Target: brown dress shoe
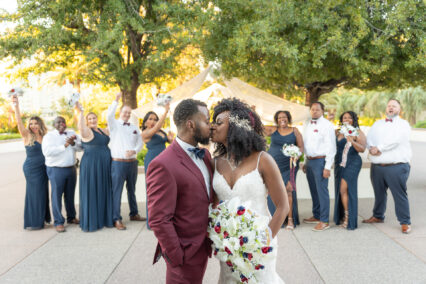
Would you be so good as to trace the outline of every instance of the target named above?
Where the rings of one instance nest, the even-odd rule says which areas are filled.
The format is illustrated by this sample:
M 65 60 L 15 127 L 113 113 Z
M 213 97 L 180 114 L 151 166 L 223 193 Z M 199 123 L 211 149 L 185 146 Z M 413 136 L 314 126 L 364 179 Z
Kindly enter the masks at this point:
M 146 221 L 146 218 L 145 217 L 141 217 L 138 213 L 137 215 L 131 216 L 130 215 L 130 220 L 133 221 Z
M 69 221 L 67 221 L 67 223 L 72 224 L 79 224 L 79 219 L 75 218 Z
M 377 218 L 373 216 L 368 219 L 362 221 L 362 223 L 384 223 L 384 220 L 382 219 Z
M 321 221 L 318 219 L 317 219 L 313 216 L 312 217 L 303 219 L 303 222 L 309 224 L 317 224 Z
M 329 224 L 328 223 L 320 222 L 311 230 L 318 232 L 326 230 L 330 228 Z
M 57 225 L 59 226 L 55 226 L 55 228 L 58 233 L 62 233 L 65 232 L 65 228 L 64 225 Z
M 118 229 L 119 230 L 125 230 L 126 228 L 120 220 L 118 220 L 114 222 L 114 227 Z
M 407 234 L 411 232 L 411 225 L 405 224 L 401 225 L 401 227 L 402 233 Z

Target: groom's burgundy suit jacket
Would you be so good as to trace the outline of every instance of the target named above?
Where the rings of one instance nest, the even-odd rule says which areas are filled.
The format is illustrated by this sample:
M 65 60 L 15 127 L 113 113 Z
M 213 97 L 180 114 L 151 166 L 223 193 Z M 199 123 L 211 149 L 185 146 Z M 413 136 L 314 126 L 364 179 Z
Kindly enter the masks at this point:
M 154 264 L 162 255 L 173 267 L 184 264 L 193 265 L 203 263 L 211 253 L 210 242 L 207 238 L 208 214 L 208 206 L 213 200 L 213 192 L 211 185 L 210 192 L 208 196 L 204 178 L 200 170 L 187 154 L 175 140 L 171 145 L 152 161 L 149 165 L 146 178 L 149 224 L 157 239 L 158 243 L 154 258 Z M 205 153 L 204 161 L 209 172 L 211 182 L 213 170 L 210 163 L 211 157 L 209 152 L 204 149 Z

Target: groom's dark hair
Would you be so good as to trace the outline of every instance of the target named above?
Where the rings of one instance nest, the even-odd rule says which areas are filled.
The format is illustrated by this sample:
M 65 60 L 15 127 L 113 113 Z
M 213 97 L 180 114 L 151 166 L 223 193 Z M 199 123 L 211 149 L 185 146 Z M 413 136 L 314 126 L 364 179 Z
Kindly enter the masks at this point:
M 198 106 L 199 107 L 207 107 L 207 105 L 203 102 L 198 100 L 190 99 L 185 99 L 179 103 L 175 109 L 173 116 L 173 118 L 175 125 L 179 128 L 180 128 L 185 125 L 186 121 L 190 120 L 193 116 L 199 112 Z

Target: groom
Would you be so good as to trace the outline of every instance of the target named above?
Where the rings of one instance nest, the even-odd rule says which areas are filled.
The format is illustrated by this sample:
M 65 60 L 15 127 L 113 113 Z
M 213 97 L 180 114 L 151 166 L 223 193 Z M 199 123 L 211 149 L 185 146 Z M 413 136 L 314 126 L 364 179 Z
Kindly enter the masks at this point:
M 163 256 L 167 264 L 166 283 L 175 283 L 190 284 L 201 283 L 206 269 L 208 257 L 211 253 L 210 242 L 207 238 L 208 214 L 208 207 L 214 198 L 211 184 L 213 171 L 209 152 L 205 149 L 196 148 L 198 144 L 208 144 L 210 135 L 210 119 L 209 112 L 205 103 L 191 99 L 187 99 L 178 104 L 174 112 L 173 119 L 177 127 L 177 137 L 172 144 L 151 162 L 146 176 L 148 205 L 149 224 L 158 240 L 158 244 L 154 258 L 154 264 Z

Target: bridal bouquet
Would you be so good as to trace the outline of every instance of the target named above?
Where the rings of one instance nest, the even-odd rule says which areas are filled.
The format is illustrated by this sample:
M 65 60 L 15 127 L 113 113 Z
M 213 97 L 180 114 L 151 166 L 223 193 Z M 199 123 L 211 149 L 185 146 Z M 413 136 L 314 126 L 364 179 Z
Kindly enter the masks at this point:
M 269 228 L 269 218 L 265 216 L 261 216 L 250 210 L 250 202 L 242 203 L 238 197 L 222 202 L 214 209 L 210 204 L 209 213 L 209 221 L 208 234 L 213 243 L 212 245 L 214 254 L 219 260 L 227 264 L 237 282 L 242 283 L 257 283 L 256 275 L 264 269 L 272 255 L 271 252 L 275 249 L 271 245 L 272 234 Z
M 160 94 L 162 93 L 158 94 L 157 99 L 156 97 L 156 102 L 158 106 L 164 106 L 168 103 L 172 101 L 172 97 L 171 96 L 166 94 Z
M 291 157 L 296 159 L 301 156 L 302 153 L 301 152 L 298 146 L 291 144 L 284 144 L 282 148 L 282 153 L 286 156 Z
M 340 133 L 344 135 L 345 137 L 350 136 L 359 136 L 359 128 L 356 128 L 349 124 L 345 123 L 341 126 L 340 131 Z

